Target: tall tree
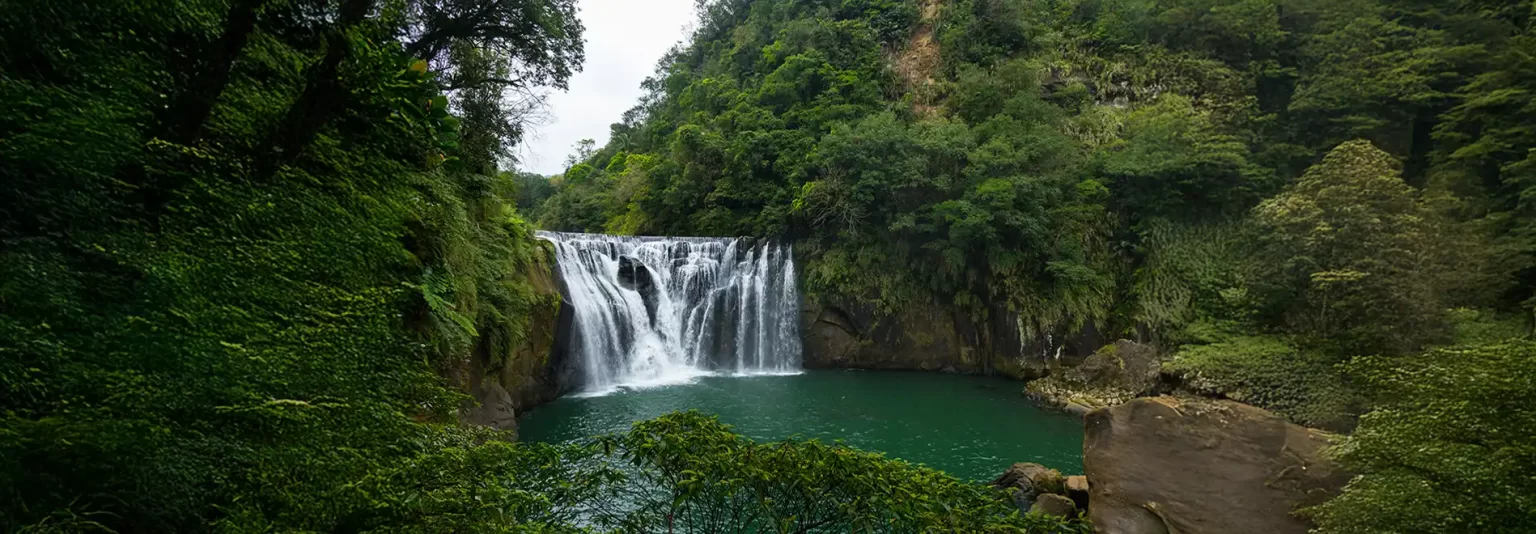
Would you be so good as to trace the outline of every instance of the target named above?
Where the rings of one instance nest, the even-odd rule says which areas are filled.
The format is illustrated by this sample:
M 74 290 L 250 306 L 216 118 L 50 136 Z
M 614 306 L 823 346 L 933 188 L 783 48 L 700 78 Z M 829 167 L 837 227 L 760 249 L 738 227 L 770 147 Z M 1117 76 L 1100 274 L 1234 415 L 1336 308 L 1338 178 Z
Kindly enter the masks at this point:
M 1393 157 L 1364 140 L 1341 143 L 1285 191 L 1255 207 L 1253 216 L 1262 233 L 1262 254 L 1274 275 L 1266 278 L 1275 307 L 1289 325 L 1313 339 L 1336 343 L 1345 353 L 1367 354 L 1379 351 L 1406 353 L 1443 334 L 1441 296 L 1433 285 L 1431 273 L 1435 226 L 1431 213 L 1418 203 L 1415 190 L 1402 182 L 1400 166 Z

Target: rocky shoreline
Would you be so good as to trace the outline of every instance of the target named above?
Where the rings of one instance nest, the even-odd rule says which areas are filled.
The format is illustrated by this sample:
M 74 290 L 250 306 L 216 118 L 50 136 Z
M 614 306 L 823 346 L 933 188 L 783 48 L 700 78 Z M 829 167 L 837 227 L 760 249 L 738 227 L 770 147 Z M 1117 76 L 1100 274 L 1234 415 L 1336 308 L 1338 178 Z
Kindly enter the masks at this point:
M 1190 397 L 1158 396 L 1136 398 L 1120 404 L 1090 411 L 1085 418 L 1084 475 L 1069 476 L 1033 463 L 1015 463 L 992 484 L 1012 491 L 1021 510 L 1066 517 L 1086 517 L 1100 534 L 1211 534 L 1241 532 L 1305 534 L 1313 525 L 1296 511 L 1336 496 L 1351 476 L 1323 454 L 1337 436 L 1290 423 L 1274 413 L 1238 402 Z
M 1026 395 L 1044 404 L 1084 416 L 1095 409 L 1119 405 L 1136 398 L 1171 392 L 1171 387 L 1163 380 L 1161 372 L 1162 359 L 1154 347 L 1126 340 L 1121 340 L 1102 347 L 1073 367 L 1059 367 L 1056 372 L 1047 377 L 1029 382 L 1025 389 Z

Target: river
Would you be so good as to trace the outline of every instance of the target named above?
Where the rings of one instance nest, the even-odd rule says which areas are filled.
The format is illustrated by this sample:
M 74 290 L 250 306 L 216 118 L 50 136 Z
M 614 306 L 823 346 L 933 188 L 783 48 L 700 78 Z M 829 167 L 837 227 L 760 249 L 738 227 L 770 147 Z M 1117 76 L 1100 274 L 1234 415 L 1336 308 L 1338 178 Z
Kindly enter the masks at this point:
M 965 480 L 991 480 L 1013 462 L 1036 462 L 1071 475 L 1081 473 L 1083 436 L 1081 419 L 1041 408 L 1021 396 L 1021 383 L 1001 379 L 915 372 L 818 370 L 783 376 L 704 376 L 687 383 L 639 389 L 624 389 L 598 396 L 570 395 L 526 413 L 519 422 L 521 440 L 558 443 L 627 430 L 632 423 L 674 411 L 694 409 L 716 415 L 737 432 L 757 440 L 778 440 L 793 437 L 830 441 L 841 440 L 851 446 L 939 469 Z

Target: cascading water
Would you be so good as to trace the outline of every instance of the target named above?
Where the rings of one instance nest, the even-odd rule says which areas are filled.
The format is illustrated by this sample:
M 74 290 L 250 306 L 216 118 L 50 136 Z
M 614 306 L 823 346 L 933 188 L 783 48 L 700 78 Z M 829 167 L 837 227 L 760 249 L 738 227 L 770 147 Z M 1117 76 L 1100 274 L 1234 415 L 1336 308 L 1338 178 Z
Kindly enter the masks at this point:
M 801 347 L 798 331 L 799 297 L 795 282 L 792 249 L 787 245 L 747 238 L 631 237 L 576 233 L 538 232 L 538 236 L 555 243 L 557 264 L 574 314 L 571 353 L 577 360 L 586 393 L 604 393 L 623 386 L 643 386 L 684 382 L 701 375 L 717 372 L 736 374 L 786 374 L 800 371 Z

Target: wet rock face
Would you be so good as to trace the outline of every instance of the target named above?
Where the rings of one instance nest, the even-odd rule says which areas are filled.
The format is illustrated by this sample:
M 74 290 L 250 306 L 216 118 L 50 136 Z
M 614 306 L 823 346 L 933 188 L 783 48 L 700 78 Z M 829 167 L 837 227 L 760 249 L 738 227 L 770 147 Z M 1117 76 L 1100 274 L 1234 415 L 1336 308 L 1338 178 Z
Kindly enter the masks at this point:
M 1089 328 L 1075 336 L 1043 336 L 1037 339 L 1024 339 L 1020 334 L 1017 316 L 1000 311 L 987 321 L 978 323 L 945 305 L 915 302 L 896 317 L 880 317 L 870 307 L 854 302 L 825 302 L 809 297 L 802 307 L 802 334 L 806 367 L 834 368 L 896 369 L 995 375 L 1027 380 L 1042 377 L 1052 365 L 1074 365 L 1098 346 L 1097 335 Z
M 817 313 L 814 318 L 808 321 L 807 345 L 814 348 L 814 353 L 821 357 L 818 360 L 833 364 L 851 361 L 856 358 L 859 351 L 861 333 L 850 318 L 846 317 L 842 311 L 835 308 L 824 308 Z
M 1284 534 L 1305 534 L 1311 525 L 1291 513 L 1297 508 L 1317 504 L 1336 494 L 1350 476 L 1321 455 L 1330 438 L 1321 432 L 1291 424 L 1279 416 L 1252 406 L 1234 402 L 1151 397 L 1135 399 L 1115 407 L 1094 410 L 1086 417 L 1084 466 L 1089 487 L 1089 516 L 1097 531 L 1104 534 L 1209 534 L 1245 532 Z
M 656 277 L 645 265 L 635 258 L 628 256 L 620 256 L 619 261 L 618 280 L 621 287 L 634 290 L 640 295 L 645 307 L 650 324 L 654 329 L 656 320 L 660 296 L 657 291 Z
M 481 339 L 473 352 L 458 366 L 447 371 L 450 380 L 471 397 L 459 411 L 460 419 L 466 423 L 487 426 L 501 430 L 514 430 L 518 412 L 549 401 L 568 391 L 574 382 L 558 333 L 568 328 L 571 321 L 568 305 L 562 304 L 551 258 L 537 257 L 524 274 L 542 300 L 533 305 L 528 318 L 528 329 L 522 341 L 506 348 L 506 352 L 497 354 L 493 340 Z

